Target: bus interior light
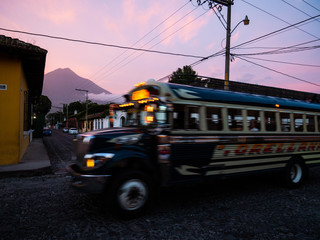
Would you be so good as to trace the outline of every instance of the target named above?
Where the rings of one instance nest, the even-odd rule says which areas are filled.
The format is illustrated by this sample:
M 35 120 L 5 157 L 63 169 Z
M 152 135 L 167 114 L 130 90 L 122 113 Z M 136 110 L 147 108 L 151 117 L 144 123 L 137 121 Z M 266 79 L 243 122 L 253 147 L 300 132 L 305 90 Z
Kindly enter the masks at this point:
M 281 106 L 279 104 L 275 104 L 275 107 L 279 108 Z

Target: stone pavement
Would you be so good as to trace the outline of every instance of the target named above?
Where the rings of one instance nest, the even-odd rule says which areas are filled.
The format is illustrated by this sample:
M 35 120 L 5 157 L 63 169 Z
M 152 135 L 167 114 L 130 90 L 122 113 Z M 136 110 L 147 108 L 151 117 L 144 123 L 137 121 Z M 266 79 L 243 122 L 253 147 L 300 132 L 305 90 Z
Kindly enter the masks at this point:
M 0 178 L 7 177 L 32 176 L 35 175 L 47 174 L 52 172 L 51 168 L 51 164 L 42 138 L 34 138 L 28 147 L 22 159 L 18 164 L 6 165 L 0 165 Z

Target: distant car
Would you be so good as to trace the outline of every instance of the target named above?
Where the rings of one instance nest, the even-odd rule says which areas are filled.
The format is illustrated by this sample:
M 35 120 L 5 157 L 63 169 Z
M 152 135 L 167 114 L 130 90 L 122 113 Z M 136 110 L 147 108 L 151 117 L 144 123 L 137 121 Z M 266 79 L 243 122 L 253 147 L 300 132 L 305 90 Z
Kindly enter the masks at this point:
M 43 135 L 46 136 L 51 136 L 52 134 L 52 133 L 51 129 L 47 128 L 44 128 L 43 131 Z
M 69 131 L 69 130 L 66 126 L 64 129 L 63 127 L 63 132 L 66 133 L 70 132 Z
M 70 128 L 69 130 L 69 134 L 78 134 L 78 130 L 75 128 Z

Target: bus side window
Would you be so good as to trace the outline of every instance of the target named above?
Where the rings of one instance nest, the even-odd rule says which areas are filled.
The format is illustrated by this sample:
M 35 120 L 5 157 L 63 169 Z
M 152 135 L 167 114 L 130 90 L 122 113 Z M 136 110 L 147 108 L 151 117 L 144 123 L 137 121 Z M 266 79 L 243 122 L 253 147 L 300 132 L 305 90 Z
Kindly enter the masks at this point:
M 318 132 L 320 132 L 320 115 L 317 115 L 318 125 Z
M 188 125 L 187 129 L 195 129 L 199 130 L 199 107 L 188 107 L 188 111 L 186 112 L 188 112 L 187 125 Z
M 291 130 L 291 124 L 290 113 L 280 113 L 280 117 L 281 131 L 286 132 L 292 131 Z
M 248 110 L 247 113 L 247 123 L 249 131 L 260 131 L 261 127 L 261 123 L 259 113 L 259 111 L 255 110 Z
M 306 121 L 307 131 L 310 132 L 314 132 L 315 130 L 315 116 L 313 115 L 306 115 Z
M 268 111 L 264 112 L 265 123 L 266 127 L 266 131 L 276 131 L 276 116 L 275 112 L 266 112 Z
M 230 130 L 233 131 L 242 131 L 243 129 L 243 121 L 242 110 L 240 109 L 228 109 L 228 125 Z
M 185 129 L 184 123 L 185 113 L 185 105 L 177 104 L 174 105 L 173 118 L 173 129 Z
M 207 129 L 210 130 L 221 131 L 222 129 L 222 120 L 221 109 L 216 107 L 207 107 L 206 110 L 206 115 Z
M 303 115 L 301 114 L 294 114 L 294 128 L 296 132 L 302 132 L 303 130 Z

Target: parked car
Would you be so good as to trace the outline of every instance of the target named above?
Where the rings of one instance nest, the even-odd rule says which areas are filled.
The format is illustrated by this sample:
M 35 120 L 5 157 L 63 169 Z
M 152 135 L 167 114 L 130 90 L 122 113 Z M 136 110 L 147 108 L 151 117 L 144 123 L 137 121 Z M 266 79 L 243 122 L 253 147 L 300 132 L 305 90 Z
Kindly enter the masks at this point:
M 69 131 L 69 130 L 66 126 L 64 129 L 63 127 L 63 132 L 66 133 L 70 132 Z
M 78 130 L 75 128 L 70 128 L 69 130 L 69 134 L 78 134 Z
M 44 128 L 43 131 L 43 135 L 46 136 L 51 136 L 52 134 L 52 133 L 51 129 L 47 128 Z

